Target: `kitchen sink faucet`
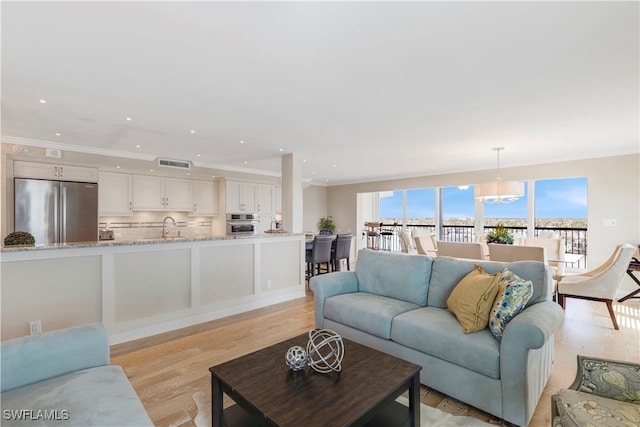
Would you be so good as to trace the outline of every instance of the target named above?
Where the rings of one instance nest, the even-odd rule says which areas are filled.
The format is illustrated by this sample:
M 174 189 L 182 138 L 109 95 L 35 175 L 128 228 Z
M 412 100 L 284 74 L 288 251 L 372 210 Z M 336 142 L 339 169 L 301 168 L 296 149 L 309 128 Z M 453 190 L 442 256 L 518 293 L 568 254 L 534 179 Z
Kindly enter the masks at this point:
M 167 239 L 169 231 L 166 229 L 167 221 L 168 220 L 170 220 L 172 222 L 172 226 L 174 227 L 176 226 L 176 222 L 174 218 L 170 216 L 168 216 L 163 219 L 163 230 L 162 237 Z

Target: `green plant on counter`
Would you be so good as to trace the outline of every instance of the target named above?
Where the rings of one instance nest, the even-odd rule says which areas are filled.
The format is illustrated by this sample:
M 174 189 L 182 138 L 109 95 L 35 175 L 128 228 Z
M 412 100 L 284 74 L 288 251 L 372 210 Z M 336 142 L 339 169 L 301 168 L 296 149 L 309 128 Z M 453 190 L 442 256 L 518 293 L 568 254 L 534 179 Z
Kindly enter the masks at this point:
M 498 223 L 494 230 L 493 230 L 487 234 L 487 243 L 509 244 L 513 244 L 513 236 L 506 229 L 502 223 Z
M 325 218 L 321 218 L 318 223 L 318 229 L 321 231 L 326 230 L 331 231 L 331 233 L 335 232 L 335 225 L 331 216 L 329 216 Z
M 5 246 L 26 245 L 31 245 L 35 244 L 35 239 L 31 233 L 23 231 L 14 231 L 6 236 L 4 240 Z

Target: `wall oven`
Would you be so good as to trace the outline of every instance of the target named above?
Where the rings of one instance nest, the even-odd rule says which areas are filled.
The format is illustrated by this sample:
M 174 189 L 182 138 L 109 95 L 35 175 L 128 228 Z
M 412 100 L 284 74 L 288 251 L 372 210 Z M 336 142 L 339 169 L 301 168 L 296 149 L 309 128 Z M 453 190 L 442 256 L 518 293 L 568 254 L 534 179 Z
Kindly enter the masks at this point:
M 228 236 L 239 235 L 253 235 L 257 234 L 258 218 L 256 214 L 237 213 L 233 214 L 227 214 L 226 227 L 226 233 Z

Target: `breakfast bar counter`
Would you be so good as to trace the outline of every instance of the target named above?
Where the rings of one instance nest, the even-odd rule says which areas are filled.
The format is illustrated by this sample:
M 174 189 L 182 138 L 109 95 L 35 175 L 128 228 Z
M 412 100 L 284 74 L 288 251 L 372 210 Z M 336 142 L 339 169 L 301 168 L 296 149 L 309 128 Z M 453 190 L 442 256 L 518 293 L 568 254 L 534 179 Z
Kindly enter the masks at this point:
M 43 246 L 3 247 L 0 253 L 2 292 L 2 338 L 8 339 L 29 334 L 29 321 L 41 319 L 43 331 L 93 322 L 104 322 L 112 344 L 133 340 L 208 321 L 304 296 L 304 235 L 288 232 L 245 236 L 213 236 L 193 238 L 148 239 L 136 241 L 117 240 Z

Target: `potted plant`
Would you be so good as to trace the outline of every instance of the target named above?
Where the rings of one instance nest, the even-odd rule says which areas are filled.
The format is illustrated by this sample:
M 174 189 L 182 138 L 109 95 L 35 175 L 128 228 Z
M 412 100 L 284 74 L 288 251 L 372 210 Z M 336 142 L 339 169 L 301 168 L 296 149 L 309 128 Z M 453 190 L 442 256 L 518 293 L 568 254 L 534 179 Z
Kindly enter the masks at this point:
M 31 233 L 23 231 L 14 231 L 6 236 L 4 240 L 5 246 L 11 246 L 24 245 L 22 246 L 31 245 L 35 245 L 35 239 Z
M 331 233 L 324 233 L 327 234 L 333 234 L 335 230 L 335 225 L 331 216 L 329 216 L 325 218 L 320 218 L 319 222 L 318 223 L 318 228 L 320 232 L 320 234 L 323 234 L 323 231 L 328 231 Z
M 513 236 L 507 230 L 502 223 L 498 223 L 494 230 L 493 230 L 487 234 L 487 243 L 512 244 L 513 244 Z

